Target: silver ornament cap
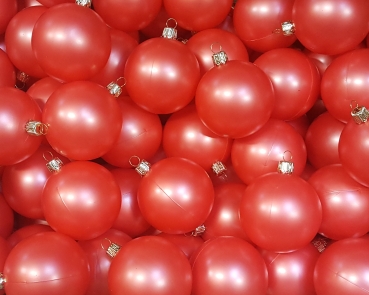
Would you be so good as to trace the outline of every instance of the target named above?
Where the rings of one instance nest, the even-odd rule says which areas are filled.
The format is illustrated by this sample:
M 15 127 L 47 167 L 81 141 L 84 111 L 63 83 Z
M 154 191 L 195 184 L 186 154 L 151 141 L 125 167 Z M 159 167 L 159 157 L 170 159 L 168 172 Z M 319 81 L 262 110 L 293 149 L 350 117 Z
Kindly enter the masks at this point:
M 143 158 L 142 160 L 137 156 L 132 156 L 129 161 L 130 165 L 133 167 L 135 167 L 136 172 L 142 176 L 144 176 L 149 172 L 151 168 L 151 164 L 145 160 Z M 135 159 L 139 162 L 137 164 L 133 163 L 134 158 Z
M 351 102 L 350 106 L 352 110 L 351 111 L 351 115 L 356 124 L 360 125 L 361 124 L 367 122 L 369 117 L 369 112 L 364 106 L 360 106 L 354 101 L 356 104 L 355 108 Z
M 293 173 L 294 169 L 294 164 L 292 161 L 292 155 L 290 151 L 285 151 L 283 155 L 283 160 L 278 162 L 278 167 L 277 171 L 282 174 L 288 174 L 288 175 Z M 285 158 L 285 155 L 286 153 L 290 153 L 290 159 L 288 162 Z

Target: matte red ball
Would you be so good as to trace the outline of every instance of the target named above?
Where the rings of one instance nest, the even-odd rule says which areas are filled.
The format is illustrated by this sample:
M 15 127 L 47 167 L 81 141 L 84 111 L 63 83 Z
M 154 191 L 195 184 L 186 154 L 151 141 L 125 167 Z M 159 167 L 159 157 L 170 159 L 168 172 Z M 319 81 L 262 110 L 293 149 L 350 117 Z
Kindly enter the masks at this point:
M 111 50 L 111 37 L 109 33 L 109 29 L 103 20 L 94 10 L 72 3 L 62 3 L 64 4 L 55 5 L 47 9 L 37 21 L 32 32 L 32 48 L 38 63 L 45 73 L 50 76 L 59 80 L 68 82 L 89 79 L 98 73 L 105 65 L 108 60 Z
M 17 0 L 5 0 L 0 2 L 0 12 L 1 10 L 0 19 L 0 35 L 5 33 L 7 27 L 9 23 L 14 16 L 18 11 L 18 5 Z
M 44 187 L 48 179 L 52 174 L 48 169 L 46 164 L 57 157 L 60 160 L 65 164 L 69 163 L 70 160 L 58 154 L 51 148 L 47 146 L 41 145 L 38 150 L 33 153 L 29 158 L 17 164 L 6 166 L 2 179 L 3 185 L 3 194 L 8 203 L 14 211 L 25 217 L 36 219 L 44 219 L 44 215 L 41 200 Z
M 127 96 L 116 99 L 123 120 L 121 126 L 120 132 L 116 140 L 109 149 L 102 157 L 105 161 L 114 166 L 122 168 L 132 168 L 131 161 L 131 157 L 138 157 L 141 159 L 148 159 L 154 156 L 161 144 L 162 138 L 162 125 L 159 116 L 143 109 L 136 104 Z
M 140 175 L 133 169 L 128 169 L 118 168 L 110 170 L 110 171 L 118 185 L 120 189 L 121 197 L 121 205 L 119 213 L 112 226 L 113 229 L 117 229 L 125 233 L 134 238 L 142 234 L 150 228 L 150 224 L 147 222 L 142 214 L 138 204 L 137 196 L 138 188 L 142 179 Z
M 214 204 L 209 216 L 204 223 L 206 230 L 202 236 L 203 240 L 207 240 L 221 236 L 231 236 L 243 239 L 249 242 L 251 241 L 246 234 L 241 224 L 239 213 L 240 204 L 245 190 L 247 186 L 245 184 L 235 183 L 226 183 L 215 187 L 215 195 Z
M 88 289 L 84 295 L 109 295 L 108 279 L 108 275 L 109 271 L 113 258 L 107 253 L 109 248 L 113 243 L 119 246 L 119 247 L 123 247 L 127 242 L 131 241 L 131 237 L 126 234 L 125 233 L 115 229 L 111 229 L 99 236 L 93 239 L 84 241 L 78 241 L 79 246 L 82 248 L 87 257 L 90 267 L 90 277 Z
M 233 143 L 231 153 L 232 164 L 236 173 L 244 183 L 249 184 L 258 177 L 268 173 L 277 171 L 278 163 L 284 159 L 288 161 L 292 158 L 294 165 L 293 175 L 300 175 L 305 167 L 307 156 L 306 147 L 303 139 L 299 133 L 291 126 L 287 123 L 281 120 L 271 119 L 257 132 L 244 138 L 236 139 Z
M 275 172 L 264 175 L 253 181 L 246 189 L 243 196 L 240 207 L 240 218 L 242 226 L 251 241 L 261 248 L 267 250 L 277 252 L 291 252 L 304 247 L 313 239 L 318 232 L 322 219 L 322 208 L 318 195 L 312 186 L 307 182 L 301 178 L 295 175 L 289 175 Z
M 17 246 L 13 248 L 5 262 L 4 271 L 4 276 L 6 280 L 5 287 L 6 294 L 13 295 L 26 293 L 31 295 L 42 294 L 49 294 L 60 295 L 64 294 L 79 295 L 84 295 L 87 289 L 89 281 L 89 267 L 87 259 L 83 251 L 77 243 L 71 238 L 62 234 L 53 232 L 44 232 L 32 236 L 20 242 Z
M 332 116 L 329 112 L 325 112 L 317 117 L 310 125 L 307 131 L 305 138 L 305 142 L 307 150 L 307 156 L 310 163 L 317 169 L 328 165 L 341 163 L 338 151 L 338 146 L 341 134 L 345 126 L 343 122 L 339 121 Z
M 301 42 L 303 46 L 312 51 L 318 53 L 330 55 L 334 55 L 344 53 L 355 48 L 358 44 L 364 40 L 368 32 L 369 14 L 369 3 L 365 0 L 309 0 L 296 0 L 293 7 L 292 18 L 296 28 L 295 32 L 297 39 Z
M 173 234 L 181 234 L 191 232 L 204 223 L 210 212 L 214 201 L 214 191 L 212 183 L 206 171 L 199 165 L 187 159 L 175 157 L 171 157 L 162 160 L 152 165 L 151 169 L 142 179 L 138 189 L 138 204 L 145 219 L 155 228 L 163 232 Z
M 369 288 L 369 283 L 366 275 L 369 270 L 369 239 L 365 238 L 351 238 L 338 241 L 333 243 L 323 251 L 316 264 L 314 274 L 314 282 L 316 293 L 318 295 L 334 295 L 338 294 L 347 295 L 364 295 Z
M 174 294 L 181 295 L 191 295 L 192 280 L 191 267 L 184 253 L 174 244 L 161 237 L 155 236 L 148 236 L 146 237 L 140 237 L 126 243 L 120 250 L 117 255 L 113 260 L 111 264 L 108 276 L 108 282 L 110 295 L 129 294 L 142 295 L 151 294 L 170 295 Z
M 76 81 L 74 82 L 65 83 L 52 93 L 44 107 L 42 115 L 42 120 L 48 127 L 46 138 L 50 145 L 60 154 L 74 160 L 91 160 L 100 157 L 109 151 L 115 143 L 118 138 L 122 123 L 122 114 L 116 98 L 111 95 L 107 89 L 96 83 L 89 81 Z
M 90 80 L 99 84 L 105 87 L 109 85 L 112 82 L 114 82 L 121 86 L 122 94 L 121 92 L 120 96 L 127 95 L 127 91 L 124 86 L 126 82 L 125 81 L 123 75 L 125 67 L 126 62 L 129 56 L 133 50 L 137 47 L 138 43 L 134 38 L 127 33 L 119 30 L 114 29 L 110 29 L 111 43 L 111 50 L 109 58 L 104 67 L 94 76 Z
M 288 294 L 311 295 L 315 295 L 314 280 L 314 271 L 315 265 L 320 255 L 319 251 L 311 244 L 309 244 L 304 247 L 291 253 L 277 253 L 260 249 L 259 250 L 266 264 L 268 272 L 268 292 L 265 294 L 282 295 Z
M 369 144 L 367 140 L 369 133 L 369 122 L 364 123 L 360 124 L 355 123 L 353 119 L 347 123 L 342 132 L 339 140 L 338 149 L 340 159 L 343 166 L 347 173 L 354 179 L 361 184 L 365 186 L 369 187 L 369 176 L 365 168 L 369 163 L 368 150 L 369 152 Z
M 7 87 L 0 87 L 0 122 L 2 126 L 0 130 L 1 145 L 0 146 L 0 166 L 15 164 L 24 160 L 31 156 L 39 147 L 42 140 L 42 136 L 37 136 L 27 133 L 25 127 L 29 121 L 34 121 L 41 122 L 41 112 L 35 101 L 27 94 L 19 89 Z
M 190 259 L 195 252 L 201 247 L 204 242 L 204 241 L 201 236 L 175 234 L 159 233 L 157 236 L 165 239 L 171 242 L 176 245 L 179 249 L 181 249 L 188 259 Z
M 294 43 L 297 37 L 293 34 L 286 36 L 281 32 L 281 23 L 292 20 L 291 19 L 294 0 L 237 0 L 234 10 L 233 17 L 234 28 L 237 34 L 245 43 L 247 47 L 258 52 L 266 52 L 273 49 L 283 47 L 288 47 Z
M 195 93 L 200 77 L 200 69 L 196 57 L 185 44 L 176 40 L 164 38 L 153 38 L 139 44 L 131 54 L 127 61 L 124 73 L 127 82 L 126 86 L 128 93 L 132 100 L 145 110 L 158 114 L 168 114 L 177 111 L 187 105 L 194 97 Z
M 277 48 L 269 51 L 263 54 L 254 61 L 254 64 L 263 70 L 268 76 L 272 82 L 275 94 L 275 105 L 271 117 L 283 120 L 292 120 L 300 117 L 312 108 L 320 93 L 320 75 L 318 70 L 314 63 L 304 54 L 298 50 L 290 48 Z
M 265 263 L 259 252 L 249 243 L 241 239 L 234 237 L 218 237 L 204 243 L 198 250 L 198 254 L 193 256 L 191 260 L 192 262 L 193 284 L 192 295 L 199 295 L 207 294 L 220 295 L 229 294 L 236 295 L 250 294 L 257 295 L 265 295 L 267 290 L 268 282 L 268 275 Z
M 232 6 L 232 0 L 210 0 L 206 1 L 184 0 L 163 0 L 164 6 L 170 17 L 175 19 L 181 27 L 191 31 L 200 31 L 218 26 L 226 17 L 230 11 Z
M 173 114 L 172 114 L 165 124 L 163 132 L 162 144 L 165 154 L 169 157 L 180 157 L 188 159 L 195 162 L 205 169 L 209 174 L 213 173 L 212 168 L 213 164 L 218 161 L 224 163 L 229 159 L 232 145 L 233 139 L 221 137 L 209 130 L 202 122 L 197 114 L 195 105 L 191 104 Z
M 149 25 L 151 21 L 153 21 L 159 12 L 162 5 L 162 0 L 152 0 L 148 1 L 144 0 L 128 0 L 124 1 L 106 0 L 94 0 L 93 3 L 94 9 L 104 20 L 110 27 L 126 32 L 130 32 L 139 30 Z
M 234 34 L 224 30 L 217 28 L 213 28 L 205 30 L 199 32 L 190 37 L 186 44 L 190 49 L 196 56 L 199 62 L 201 74 L 201 76 L 205 74 L 208 70 L 214 67 L 213 54 L 223 51 L 226 53 L 228 60 L 238 60 L 247 62 L 249 59 L 248 52 L 245 46 L 238 36 Z
M 364 236 L 369 230 L 369 218 L 367 214 L 369 207 L 369 188 L 360 184 L 351 177 L 340 164 L 324 166 L 318 170 L 310 177 L 309 182 L 314 188 L 318 194 L 321 202 L 323 215 L 322 216 L 322 222 L 319 229 L 320 234 L 333 240 L 339 240 L 347 238 Z
M 356 103 L 360 106 L 369 106 L 369 99 L 366 94 L 366 90 L 369 84 L 368 76 L 369 78 L 369 49 L 365 48 L 351 51 L 335 58 L 326 70 L 322 78 L 321 91 L 321 96 L 325 106 L 332 116 L 345 123 L 351 121 L 351 109 L 356 107 Z
M 269 119 L 273 110 L 275 101 L 275 96 L 272 84 L 267 75 L 258 67 L 251 63 L 247 62 L 233 60 L 209 70 L 201 79 L 197 87 L 195 101 L 198 114 L 203 123 L 212 131 L 220 136 L 234 138 L 240 138 L 248 136 L 256 132 L 264 126 Z
M 47 8 L 43 6 L 35 6 L 26 8 L 20 11 L 13 17 L 8 26 L 5 33 L 5 41 L 7 53 L 10 59 L 16 68 L 30 76 L 38 78 L 42 78 L 48 76 L 39 64 L 33 51 L 31 42 L 35 25 L 35 24 L 43 13 L 47 11 Z
M 93 162 L 85 161 L 74 161 L 63 166 L 58 173 L 53 174 L 48 180 L 44 188 L 42 198 L 42 204 L 45 217 L 47 222 L 55 231 L 66 234 L 77 240 L 86 240 L 94 238 L 100 235 L 110 229 L 118 215 L 121 203 L 121 197 L 119 187 L 111 173 L 104 167 Z

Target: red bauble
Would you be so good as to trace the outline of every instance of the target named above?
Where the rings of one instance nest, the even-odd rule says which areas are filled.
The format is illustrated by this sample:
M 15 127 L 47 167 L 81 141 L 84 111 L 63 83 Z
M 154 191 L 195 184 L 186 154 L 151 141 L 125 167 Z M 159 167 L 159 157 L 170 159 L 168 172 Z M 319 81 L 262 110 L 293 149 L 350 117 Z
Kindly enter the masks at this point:
M 212 183 L 206 171 L 199 165 L 187 159 L 175 157 L 171 157 L 162 160 L 154 164 L 149 172 L 142 179 L 138 189 L 138 200 L 139 206 L 144 217 L 153 227 L 163 232 L 173 234 L 181 234 L 193 231 L 205 221 L 211 210 L 214 198 L 214 191 Z
M 271 117 L 283 120 L 292 120 L 300 117 L 306 113 L 314 104 L 317 99 L 320 92 L 320 75 L 318 70 L 314 63 L 304 54 L 296 49 L 286 48 L 279 48 L 267 52 L 263 54 L 254 61 L 254 64 L 263 70 L 268 76 L 272 82 L 275 94 L 275 105 Z
M 138 204 L 137 197 L 137 193 L 139 185 L 141 181 L 141 177 L 135 170 L 131 169 L 113 169 L 109 172 L 111 172 L 115 180 L 120 188 L 121 196 L 121 205 L 119 213 L 112 227 L 112 228 L 117 229 L 125 233 L 134 238 L 142 234 L 150 228 L 150 224 L 146 221 L 141 212 Z
M 5 33 L 6 29 L 8 25 L 11 20 L 16 14 L 18 10 L 17 0 L 5 0 L 0 2 L 0 12 L 1 10 L 0 17 L 0 35 Z
M 32 32 L 32 47 L 37 61 L 41 68 L 50 76 L 63 81 L 73 81 L 89 79 L 98 73 L 105 65 L 108 60 L 111 50 L 111 39 L 108 28 L 102 19 L 94 10 L 71 3 L 65 3 L 50 7 L 37 21 Z
M 187 105 L 193 99 L 200 76 L 200 70 L 198 62 L 195 56 L 185 44 L 176 40 L 164 38 L 152 38 L 142 43 L 134 49 L 127 61 L 124 74 L 127 81 L 126 86 L 129 95 L 135 103 L 146 110 L 158 114 L 168 114 L 177 111 Z
M 150 22 L 155 19 L 155 18 L 159 12 L 162 5 L 162 0 L 152 0 L 148 1 L 144 0 L 128 0 L 124 1 L 108 0 L 94 0 L 93 3 L 94 9 L 104 20 L 110 27 L 126 32 L 130 32 L 139 30 L 149 25 Z
M 90 268 L 90 276 L 89 287 L 84 295 L 109 295 L 108 278 L 108 274 L 113 258 L 109 256 L 107 252 L 112 243 L 116 244 L 122 248 L 127 242 L 131 241 L 130 237 L 124 233 L 117 230 L 111 229 L 103 234 L 93 239 L 85 241 L 78 241 L 78 243 L 84 251 L 86 255 L 89 262 Z
M 196 107 L 192 104 L 171 115 L 165 124 L 163 135 L 163 148 L 167 157 L 179 157 L 186 158 L 197 163 L 209 173 L 214 173 L 212 170 L 212 165 L 219 160 L 224 163 L 229 159 L 232 144 L 232 140 L 228 138 L 220 137 L 208 129 L 201 121 L 196 111 Z
M 329 165 L 318 170 L 310 177 L 309 182 L 314 188 L 318 194 L 322 205 L 323 219 L 319 231 L 319 233 L 333 240 L 337 240 L 354 237 L 359 237 L 365 235 L 369 230 L 369 218 L 367 213 L 369 209 L 369 188 L 360 184 L 350 177 L 341 165 Z
M 311 244 L 309 244 L 304 247 L 291 253 L 277 253 L 260 249 L 260 252 L 266 263 L 268 272 L 268 292 L 265 294 L 282 295 L 290 294 L 309 295 L 315 295 L 314 282 L 314 269 L 316 262 L 320 255 L 316 248 Z
M 321 91 L 321 95 L 325 106 L 332 116 L 345 123 L 351 121 L 350 112 L 350 104 L 354 108 L 356 103 L 360 105 L 369 106 L 369 98 L 366 91 L 369 86 L 369 49 L 357 49 L 335 58 L 325 72 L 322 78 Z
M 204 242 L 204 240 L 199 236 L 188 235 L 174 234 L 159 233 L 157 236 L 161 237 L 171 242 L 181 249 L 188 259 L 190 259 L 195 252 L 201 247 Z
M 66 165 L 70 160 L 56 153 L 49 147 L 41 145 L 38 150 L 25 160 L 14 165 L 6 166 L 3 177 L 3 193 L 5 198 L 14 211 L 26 217 L 36 219 L 44 219 L 44 215 L 41 202 L 42 195 L 45 184 L 47 180 L 52 174 L 46 166 L 47 162 L 57 157 Z
M 88 81 L 78 81 L 62 84 L 57 90 L 52 93 L 44 107 L 42 121 L 49 126 L 46 137 L 51 146 L 59 153 L 73 160 L 91 160 L 99 157 L 105 154 L 111 148 L 118 138 L 122 123 L 122 115 L 118 104 L 115 97 L 112 96 L 107 89 L 95 83 Z
M 50 77 L 46 77 L 37 81 L 28 88 L 27 93 L 29 95 L 36 101 L 39 106 L 42 111 L 43 109 L 45 104 L 51 95 L 58 87 L 62 85 L 62 83 Z
M 31 41 L 35 24 L 43 13 L 49 10 L 43 6 L 35 6 L 33 7 L 29 7 L 22 10 L 15 15 L 10 22 L 6 30 L 5 37 L 5 42 L 8 55 L 10 59 L 16 68 L 30 76 L 38 78 L 46 77 L 46 74 L 39 64 L 32 49 Z
M 18 243 L 27 238 L 33 235 L 44 232 L 54 232 L 54 231 L 50 226 L 43 224 L 31 224 L 22 227 L 16 230 L 7 238 L 7 242 L 11 248 L 14 248 Z
M 186 44 L 190 49 L 196 56 L 199 62 L 201 72 L 201 76 L 214 66 L 213 57 L 212 59 L 213 54 L 217 52 L 221 49 L 223 51 L 227 54 L 228 60 L 238 60 L 247 62 L 249 59 L 247 50 L 245 46 L 242 42 L 236 35 L 218 28 L 214 28 L 201 31 L 197 33 L 190 38 Z
M 41 122 L 41 113 L 39 108 L 37 105 L 29 95 L 18 89 L 7 87 L 0 87 L 0 122 L 2 127 L 0 130 L 1 145 L 0 146 L 0 165 L 11 165 L 23 161 L 34 153 L 40 145 L 42 140 L 42 136 L 37 136 L 27 133 L 25 127 L 29 121 Z
M 286 36 L 281 32 L 281 23 L 291 20 L 292 13 L 292 9 L 294 1 L 292 0 L 238 0 L 235 6 L 233 16 L 234 28 L 237 34 L 245 43 L 247 47 L 258 52 L 265 52 L 275 48 L 288 47 L 294 43 L 297 37 L 293 34 Z
M 330 55 L 334 55 L 343 53 L 353 49 L 364 40 L 368 32 L 369 12 L 369 2 L 365 0 L 296 0 L 294 3 L 292 18 L 296 28 L 296 36 L 303 46 L 312 51 L 318 53 Z
M 133 50 L 137 47 L 138 43 L 134 38 L 127 33 L 119 30 L 114 29 L 110 29 L 111 43 L 111 50 L 109 58 L 107 62 L 103 68 L 94 76 L 90 80 L 99 84 L 105 87 L 109 85 L 111 82 L 115 82 L 121 86 L 125 85 L 124 79 L 121 79 L 123 75 L 125 67 L 126 62 L 129 56 Z M 127 95 L 126 87 L 121 87 L 122 92 L 121 95 Z
M 67 294 L 76 295 L 85 295 L 89 281 L 89 267 L 87 259 L 83 251 L 77 243 L 71 238 L 59 233 L 51 232 L 46 232 L 29 237 L 18 244 L 10 253 L 5 263 L 4 270 L 4 276 L 6 280 L 5 287 L 5 292 L 10 295 L 21 294 L 37 295 L 44 294 L 63 295 Z
M 146 236 L 137 238 L 125 244 L 120 250 L 112 262 L 109 270 L 108 281 L 110 295 L 127 294 L 143 295 L 150 294 L 173 295 L 190 295 L 192 283 L 191 267 L 186 257 L 180 249 L 170 242 L 163 238 L 155 236 Z
M 65 234 L 77 240 L 86 240 L 94 238 L 100 235 L 109 229 L 113 224 L 118 215 L 121 203 L 120 190 L 115 180 L 109 171 L 100 165 L 93 162 L 83 161 L 75 161 L 63 166 L 60 171 L 49 177 L 43 191 L 42 202 L 44 213 L 46 220 L 53 229 L 57 231 Z
M 284 159 L 289 161 L 291 156 L 294 163 L 294 169 L 293 174 L 300 175 L 305 167 L 307 157 L 306 148 L 303 138 L 290 125 L 283 121 L 275 119 L 270 119 L 261 130 L 250 136 L 235 140 L 232 146 L 231 157 L 234 169 L 238 176 L 247 184 L 251 183 L 257 177 L 267 173 L 277 171 L 278 162 Z
M 235 138 L 241 138 L 252 134 L 259 130 L 266 123 L 270 117 L 273 109 L 275 100 L 273 87 L 269 78 L 263 71 L 252 63 L 233 60 L 223 65 L 211 68 L 201 79 L 197 88 L 195 101 L 199 117 L 208 128 L 215 133 L 221 136 Z
M 237 295 L 249 294 L 258 295 L 265 295 L 267 290 L 268 282 L 268 273 L 263 259 L 257 250 L 249 243 L 241 239 L 234 237 L 220 237 L 207 241 L 198 250 L 198 254 L 192 257 L 193 288 L 192 295 L 201 295 L 205 294 L 220 295 L 228 294 Z
M 351 238 L 338 241 L 333 243 L 327 248 L 324 251 L 319 258 L 315 266 L 314 279 L 315 290 L 317 295 L 335 295 L 339 294 L 344 295 L 364 295 L 369 288 L 369 283 L 366 275 L 369 270 L 369 239 L 365 238 Z
M 275 252 L 291 252 L 306 246 L 315 236 L 318 232 L 322 218 L 322 210 L 319 198 L 313 187 L 300 177 L 293 175 L 287 175 L 275 172 L 264 175 L 258 178 L 246 188 L 240 207 L 240 215 L 241 223 L 246 233 L 253 243 L 263 249 Z
M 228 183 L 215 187 L 215 195 L 214 204 L 209 216 L 204 223 L 206 229 L 202 237 L 206 240 L 221 236 L 232 236 L 240 238 L 250 242 L 250 240 L 243 229 L 240 221 L 239 212 L 242 197 L 247 186 L 243 184 L 233 183 Z
M 343 166 L 346 171 L 350 176 L 358 182 L 365 186 L 369 187 L 369 175 L 366 171 L 366 168 L 369 163 L 368 150 L 369 152 L 369 143 L 367 139 L 369 135 L 369 122 L 363 123 L 358 125 L 352 120 L 347 123 L 342 132 L 339 140 L 338 149 L 340 159 Z
M 123 120 L 118 138 L 107 152 L 102 157 L 105 161 L 114 166 L 124 168 L 133 168 L 130 163 L 133 156 L 146 160 L 154 156 L 160 146 L 162 138 L 162 125 L 159 116 L 149 112 L 139 107 L 128 97 L 121 97 L 116 100 L 118 103 Z
M 175 19 L 181 27 L 191 31 L 200 31 L 218 26 L 226 17 L 230 11 L 232 4 L 232 0 L 217 0 L 201 1 L 201 2 L 193 0 L 163 0 L 164 6 L 170 17 Z
M 344 123 L 339 121 L 332 116 L 329 112 L 325 112 L 316 118 L 310 125 L 306 134 L 305 141 L 306 146 L 307 150 L 307 156 L 310 163 L 317 169 L 332 164 L 339 164 L 340 160 L 338 152 L 338 145 L 340 138 L 340 136 L 345 126 Z

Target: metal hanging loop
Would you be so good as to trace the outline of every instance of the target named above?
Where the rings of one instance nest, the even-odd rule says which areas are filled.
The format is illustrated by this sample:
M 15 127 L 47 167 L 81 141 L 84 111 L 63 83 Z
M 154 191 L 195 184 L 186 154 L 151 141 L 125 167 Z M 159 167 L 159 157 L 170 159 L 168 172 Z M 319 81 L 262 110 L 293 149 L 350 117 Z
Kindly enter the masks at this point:
M 91 0 L 76 0 L 75 3 L 80 6 L 85 6 L 83 7 L 91 8 L 92 2 Z
M 151 168 L 151 164 L 145 160 L 142 159 L 142 160 L 137 156 L 132 156 L 129 160 L 130 165 L 133 167 L 135 167 L 136 172 L 138 173 L 142 176 L 144 176 L 149 172 Z M 139 162 L 136 164 L 132 163 L 134 162 L 132 161 L 136 159 Z
M 171 18 L 169 18 L 166 22 L 166 27 L 164 28 L 162 33 L 162 37 L 169 39 L 177 39 L 177 28 L 176 30 L 177 25 L 177 21 L 175 19 Z M 174 21 L 175 24 L 174 27 L 169 27 L 169 23 L 171 20 Z
M 54 157 L 52 153 L 49 150 L 48 154 L 50 155 L 51 159 L 52 160 L 47 159 L 47 158 L 44 152 L 43 157 L 43 158 L 47 161 L 46 166 L 50 172 L 59 172 L 64 164 L 58 157 Z
M 227 169 L 225 165 L 220 161 L 217 161 L 213 163 L 212 168 L 213 172 L 218 176 L 219 176 L 225 173 Z
M 0 290 L 4 289 L 4 285 L 6 282 L 6 280 L 3 273 L 0 273 Z
M 285 36 L 289 36 L 294 35 L 295 31 L 295 24 L 291 21 L 286 21 L 281 23 L 281 28 L 277 29 L 274 30 L 273 33 L 278 34 L 283 34 Z
M 123 77 L 119 77 L 116 81 L 112 81 L 105 87 L 109 90 L 110 94 L 114 96 L 115 97 L 119 97 L 121 95 L 122 91 L 122 86 L 123 88 L 126 84 L 126 79 Z M 120 85 L 117 83 L 121 80 L 125 80 L 123 81 L 125 82 Z
M 109 246 L 106 250 L 101 242 L 101 246 L 104 251 L 112 258 L 113 258 L 117 255 L 121 248 L 121 246 L 117 244 L 112 242 L 107 238 L 103 239 L 109 242 Z
M 28 121 L 25 126 L 25 130 L 28 134 L 36 136 L 46 135 L 46 134 L 48 130 L 48 125 L 38 121 L 34 121 L 30 120 L 32 121 Z
M 292 161 L 292 153 L 288 150 L 283 153 L 283 160 L 278 162 L 278 172 L 282 174 L 292 174 L 294 170 L 294 164 Z M 288 153 L 290 154 L 290 159 L 288 162 L 285 158 L 285 154 Z
M 359 106 L 357 102 L 354 100 L 350 102 L 351 111 L 351 115 L 356 124 L 361 124 L 367 122 L 369 117 L 369 113 L 367 109 L 363 106 Z M 355 103 L 355 107 L 353 107 L 353 103 Z
M 212 57 L 214 65 L 218 66 L 226 64 L 228 60 L 228 57 L 226 53 L 222 50 L 222 46 L 218 43 L 217 42 L 212 44 L 211 44 L 210 48 L 213 53 Z M 219 44 L 219 51 L 215 52 L 213 48 L 214 44 Z

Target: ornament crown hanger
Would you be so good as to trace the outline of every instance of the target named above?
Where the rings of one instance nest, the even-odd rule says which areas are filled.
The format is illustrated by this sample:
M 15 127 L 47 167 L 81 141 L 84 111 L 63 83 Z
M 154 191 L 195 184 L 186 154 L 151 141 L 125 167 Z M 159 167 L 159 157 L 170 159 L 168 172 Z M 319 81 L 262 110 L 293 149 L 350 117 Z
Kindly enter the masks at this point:
M 85 6 L 83 7 L 91 8 L 92 2 L 92 0 L 76 0 L 75 3 L 80 6 Z
M 283 153 L 283 160 L 281 161 L 279 161 L 277 171 L 282 174 L 286 174 L 289 175 L 293 173 L 294 169 L 294 164 L 292 161 L 292 153 L 288 150 Z M 290 158 L 289 161 L 285 159 L 285 154 L 288 153 L 290 154 Z
M 25 126 L 25 130 L 28 134 L 36 136 L 46 135 L 48 130 L 48 125 L 38 121 L 36 121 L 31 120 L 27 122 Z
M 4 289 L 4 285 L 6 282 L 6 280 L 3 274 L 4 273 L 0 273 L 0 290 Z
M 354 100 L 352 100 L 350 104 L 351 110 L 351 115 L 355 123 L 359 125 L 363 123 L 367 122 L 367 121 L 369 117 L 369 111 L 363 106 L 359 106 L 357 102 Z
M 290 36 L 295 34 L 295 24 L 291 21 L 290 20 L 281 23 L 281 28 L 277 29 L 274 30 L 273 33 L 278 34 L 283 34 L 285 36 Z
M 170 39 L 177 39 L 177 28 L 176 30 L 177 25 L 177 21 L 173 18 L 169 18 L 166 22 L 166 26 L 163 30 L 162 35 L 163 38 Z M 174 27 L 169 27 L 169 21 L 173 20 L 175 24 Z
M 210 48 L 213 53 L 212 57 L 214 65 L 218 66 L 226 64 L 228 60 L 228 57 L 226 53 L 222 50 L 222 46 L 217 42 L 211 44 Z M 219 44 L 219 51 L 215 52 L 213 47 L 215 44 Z
M 59 172 L 61 168 L 64 164 L 58 157 L 54 157 L 52 153 L 49 150 L 48 154 L 51 156 L 51 160 L 47 159 L 47 158 L 45 154 L 43 154 L 43 158 L 47 161 L 46 166 L 50 172 Z
M 101 248 L 112 258 L 113 258 L 117 255 L 121 248 L 121 246 L 111 241 L 111 240 L 107 238 L 103 239 L 109 242 L 109 246 L 106 250 L 105 248 L 103 244 L 102 242 L 101 244 Z
M 142 176 L 144 176 L 149 172 L 151 168 L 151 164 L 150 163 L 143 159 L 142 160 L 137 156 L 132 156 L 129 160 L 130 165 L 133 167 L 135 167 L 136 172 Z M 136 164 L 135 164 L 131 161 L 135 159 L 139 162 Z
M 115 97 L 119 97 L 121 95 L 122 91 L 122 86 L 123 88 L 126 84 L 126 79 L 123 77 L 119 77 L 116 81 L 112 81 L 105 87 L 109 90 L 110 94 L 114 96 Z M 117 83 L 121 80 L 124 80 L 124 83 L 120 85 Z

